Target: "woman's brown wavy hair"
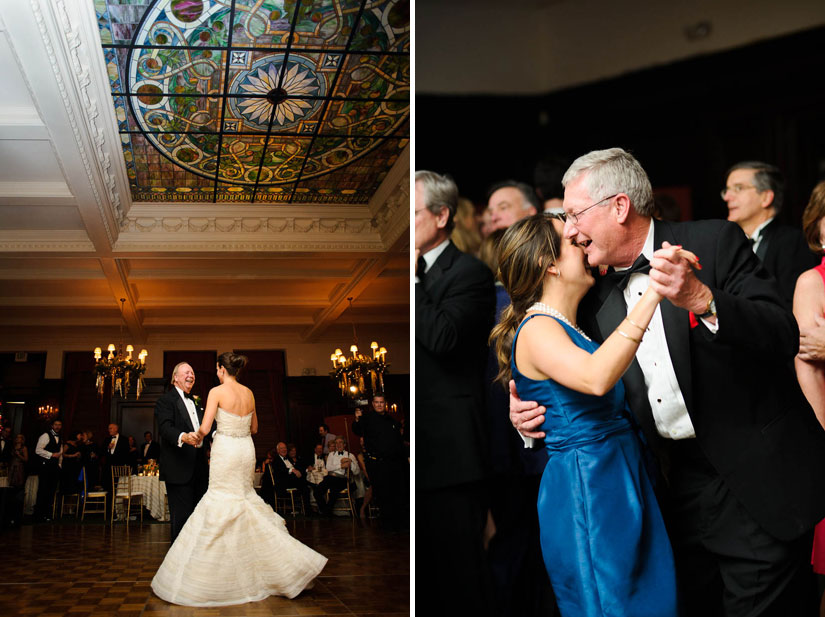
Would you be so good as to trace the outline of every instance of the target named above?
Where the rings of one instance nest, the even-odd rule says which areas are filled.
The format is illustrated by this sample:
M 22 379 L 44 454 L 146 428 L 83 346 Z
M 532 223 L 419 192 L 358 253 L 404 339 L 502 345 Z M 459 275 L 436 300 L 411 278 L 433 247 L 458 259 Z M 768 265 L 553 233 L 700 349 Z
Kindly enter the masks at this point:
M 491 332 L 489 341 L 494 347 L 500 370 L 495 379 L 506 387 L 511 378 L 510 357 L 514 335 L 518 326 L 525 317 L 528 307 L 540 300 L 543 292 L 543 282 L 547 267 L 554 264 L 560 254 L 562 237 L 553 225 L 553 220 L 561 220 L 560 216 L 537 214 L 520 220 L 508 228 L 499 245 L 498 276 L 512 301 L 502 312 L 500 321 Z
M 809 201 L 802 215 L 802 226 L 805 237 L 811 250 L 818 254 L 823 254 L 823 243 L 820 237 L 820 221 L 825 215 L 825 181 L 816 184 L 812 192 Z

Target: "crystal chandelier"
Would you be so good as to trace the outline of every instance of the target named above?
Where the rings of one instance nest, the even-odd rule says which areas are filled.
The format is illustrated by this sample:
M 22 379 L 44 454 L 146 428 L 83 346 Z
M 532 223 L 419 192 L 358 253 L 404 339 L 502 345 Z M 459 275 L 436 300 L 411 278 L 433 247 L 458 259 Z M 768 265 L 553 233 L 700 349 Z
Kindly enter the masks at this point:
M 108 356 L 104 358 L 100 346 L 94 349 L 96 381 L 96 387 L 101 398 L 103 397 L 107 378 L 111 380 L 112 394 L 116 391 L 123 397 L 128 397 L 131 382 L 136 381 L 136 398 L 139 398 L 144 386 L 143 375 L 146 369 L 145 362 L 148 353 L 146 349 L 141 350 L 136 360 L 131 357 L 134 350 L 133 345 L 127 345 L 124 353 L 123 336 L 123 308 L 126 298 L 121 298 L 120 342 L 118 348 L 113 344 L 107 345 Z
M 330 357 L 333 367 L 330 376 L 337 381 L 342 396 L 346 397 L 357 398 L 361 395 L 380 393 L 384 391 L 383 375 L 388 366 L 385 357 L 388 350 L 384 347 L 380 347 L 376 341 L 371 342 L 372 358 L 358 352 L 358 341 L 354 321 L 352 321 L 353 343 L 350 347 L 350 356 L 345 355 L 339 347 Z M 348 298 L 351 313 L 353 297 Z

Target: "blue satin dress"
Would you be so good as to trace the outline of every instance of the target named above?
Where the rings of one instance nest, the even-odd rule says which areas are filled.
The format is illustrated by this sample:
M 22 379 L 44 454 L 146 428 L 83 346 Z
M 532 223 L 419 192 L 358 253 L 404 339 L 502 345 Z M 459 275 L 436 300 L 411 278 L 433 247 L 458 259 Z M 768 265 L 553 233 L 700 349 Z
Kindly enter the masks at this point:
M 517 329 L 512 348 L 511 369 L 521 399 L 536 401 L 547 407 L 543 427 L 549 459 L 541 480 L 538 503 L 543 558 L 563 617 L 667 617 L 677 615 L 676 581 L 671 547 L 651 484 L 643 462 L 639 441 L 628 419 L 624 388 L 621 381 L 603 397 L 576 392 L 551 380 L 535 381 L 520 374 L 515 365 L 516 343 L 523 324 L 541 314 L 531 314 Z M 558 319 L 578 347 L 592 353 L 599 347 Z

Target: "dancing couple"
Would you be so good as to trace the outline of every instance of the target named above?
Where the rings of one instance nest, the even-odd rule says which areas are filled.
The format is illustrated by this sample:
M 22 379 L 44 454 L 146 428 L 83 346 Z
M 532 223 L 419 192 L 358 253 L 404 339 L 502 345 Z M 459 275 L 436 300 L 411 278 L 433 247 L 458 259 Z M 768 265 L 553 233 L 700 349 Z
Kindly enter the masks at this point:
M 542 478 L 538 504 L 543 557 L 562 616 L 595 616 L 815 615 L 809 562 L 813 527 L 825 514 L 825 495 L 819 485 L 825 464 L 825 434 L 798 387 L 791 365 L 799 344 L 798 326 L 737 225 L 721 221 L 669 223 L 652 220 L 652 191 L 646 173 L 631 154 L 617 148 L 589 153 L 576 160 L 563 178 L 565 222 L 537 215 L 510 226 L 499 247 L 499 274 L 512 302 L 493 334 L 503 381 L 510 380 L 512 422 L 525 438 L 541 439 L 550 456 Z M 604 276 L 592 277 L 587 265 L 604 267 Z M 646 465 L 648 452 L 659 465 Z
M 166 482 L 170 513 L 172 545 L 151 584 L 153 591 L 162 599 L 178 605 L 211 607 L 232 605 L 261 600 L 273 594 L 293 598 L 310 586 L 328 560 L 291 536 L 283 519 L 257 495 L 253 487 L 255 451 L 252 439 L 258 428 L 254 396 L 250 389 L 238 383 L 236 377 L 247 361 L 247 357 L 227 352 L 220 355 L 217 364 L 217 376 L 221 384 L 210 391 L 202 418 L 190 393 L 195 379 L 194 369 L 186 363 L 178 364 L 173 371 L 172 382 L 174 386 L 157 401 L 155 411 L 161 443 L 161 476 Z M 211 454 L 208 464 L 204 446 L 211 440 Z M 216 420 L 217 428 L 212 439 L 212 425 Z

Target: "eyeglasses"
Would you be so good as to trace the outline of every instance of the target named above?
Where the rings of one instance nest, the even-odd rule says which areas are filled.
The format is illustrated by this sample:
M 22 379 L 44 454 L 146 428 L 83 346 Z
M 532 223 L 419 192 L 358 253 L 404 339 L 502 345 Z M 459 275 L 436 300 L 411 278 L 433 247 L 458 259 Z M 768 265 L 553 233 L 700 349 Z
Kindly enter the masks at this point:
M 723 188 L 720 192 L 720 196 L 724 199 L 727 193 L 730 192 L 737 195 L 743 191 L 749 189 L 757 189 L 754 185 L 739 184 L 735 184 L 732 186 L 727 186 Z
M 565 213 L 565 220 L 570 221 L 573 225 L 577 225 L 581 217 L 589 210 L 601 204 L 605 201 L 609 200 L 617 196 L 620 193 L 606 197 L 587 207 L 574 213 Z

